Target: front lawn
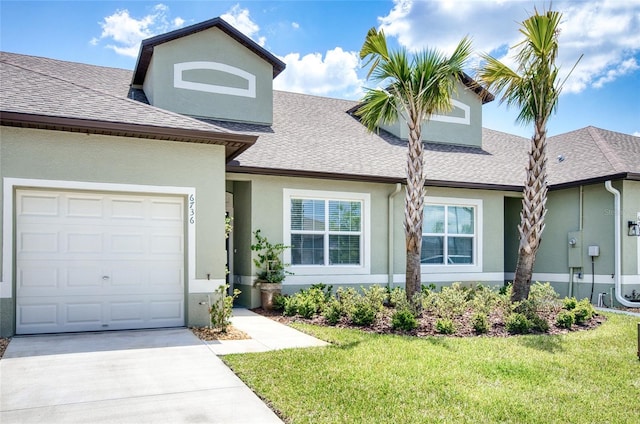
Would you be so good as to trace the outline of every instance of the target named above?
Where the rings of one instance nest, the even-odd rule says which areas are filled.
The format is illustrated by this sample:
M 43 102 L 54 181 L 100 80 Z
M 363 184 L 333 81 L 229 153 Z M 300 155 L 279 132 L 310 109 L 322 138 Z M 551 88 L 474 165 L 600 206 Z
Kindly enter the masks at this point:
M 471 423 L 640 423 L 640 362 L 637 357 L 637 317 L 607 314 L 607 321 L 595 330 L 574 332 L 562 335 L 528 335 L 524 336 L 455 338 L 442 336 L 419 338 L 406 336 L 373 334 L 355 330 L 300 324 L 293 324 L 299 329 L 332 343 L 331 347 L 288 350 L 225 356 L 224 361 L 289 423 L 426 423 L 430 422 Z

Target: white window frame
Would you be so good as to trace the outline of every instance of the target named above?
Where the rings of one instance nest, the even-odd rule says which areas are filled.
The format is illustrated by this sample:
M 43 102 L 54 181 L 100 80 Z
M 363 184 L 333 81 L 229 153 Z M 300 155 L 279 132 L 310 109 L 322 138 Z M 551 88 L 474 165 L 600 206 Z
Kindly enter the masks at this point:
M 427 196 L 425 199 L 425 206 L 465 206 L 474 208 L 474 223 L 473 246 L 474 257 L 472 264 L 421 264 L 421 271 L 426 274 L 433 273 L 479 272 L 483 271 L 483 199 L 477 199 L 452 198 L 442 197 L 433 197 Z M 450 234 L 445 234 L 446 238 Z M 425 234 L 423 228 L 423 235 Z
M 370 274 L 370 241 L 371 237 L 370 202 L 370 194 L 366 193 L 309 190 L 291 189 L 283 189 L 283 240 L 285 245 L 291 246 L 291 203 L 292 199 L 322 200 L 326 202 L 331 200 L 346 201 L 358 201 L 362 203 L 361 214 L 361 263 L 358 265 L 289 265 L 290 270 L 296 275 L 315 275 Z M 284 254 L 284 263 L 291 264 L 291 249 L 287 249 Z

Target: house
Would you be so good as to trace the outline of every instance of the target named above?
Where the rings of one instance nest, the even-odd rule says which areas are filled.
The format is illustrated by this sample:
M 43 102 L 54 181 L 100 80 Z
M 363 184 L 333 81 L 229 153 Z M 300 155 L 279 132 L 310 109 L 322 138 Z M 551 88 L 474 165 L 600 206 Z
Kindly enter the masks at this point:
M 280 60 L 219 18 L 144 40 L 134 72 L 4 52 L 0 54 L 0 125 L 1 226 L 0 335 L 128 329 L 208 324 L 207 297 L 226 280 L 241 291 L 240 304 L 250 307 L 259 306 L 251 248 L 255 229 L 273 241 L 290 245 L 285 262 L 292 264 L 283 291 L 290 293 L 314 283 L 356 286 L 372 284 L 404 285 L 403 185 L 405 175 L 406 131 L 402 123 L 369 134 L 353 114 L 358 102 L 275 91 L 271 82 L 286 68 Z M 493 97 L 467 80 L 458 89 L 452 113 L 432 119 L 425 127 L 427 188 L 422 273 L 425 284 L 475 283 L 502 284 L 513 277 L 518 239 L 516 232 L 528 139 L 482 128 L 482 105 Z M 562 295 L 587 296 L 606 292 L 605 303 L 640 290 L 640 237 L 635 236 L 640 218 L 640 138 L 590 127 L 549 139 L 549 194 L 547 223 L 533 278 L 551 282 Z M 234 218 L 232 236 L 225 241 L 225 215 Z

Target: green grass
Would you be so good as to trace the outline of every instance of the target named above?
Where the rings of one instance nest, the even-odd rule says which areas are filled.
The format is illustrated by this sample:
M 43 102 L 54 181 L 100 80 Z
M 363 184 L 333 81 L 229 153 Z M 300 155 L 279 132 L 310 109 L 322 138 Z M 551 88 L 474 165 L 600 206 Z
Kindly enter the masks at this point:
M 296 328 L 333 343 L 331 347 L 287 350 L 254 354 L 228 355 L 223 360 L 289 423 L 635 423 L 640 423 L 640 362 L 637 357 L 637 318 L 608 313 L 608 320 L 599 329 L 558 336 L 524 336 L 504 338 L 461 338 L 433 337 L 421 339 L 398 336 L 368 334 L 358 331 L 297 324 Z

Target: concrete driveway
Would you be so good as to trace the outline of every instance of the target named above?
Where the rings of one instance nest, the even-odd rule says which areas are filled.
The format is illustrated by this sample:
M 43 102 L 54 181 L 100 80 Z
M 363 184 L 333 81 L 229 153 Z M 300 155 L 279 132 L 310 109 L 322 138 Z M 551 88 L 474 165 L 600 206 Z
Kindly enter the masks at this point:
M 203 343 L 187 329 L 160 330 L 130 331 L 23 337 L 14 337 L 0 363 L 0 420 L 3 424 L 16 423 L 200 423 L 281 423 L 277 416 Z

